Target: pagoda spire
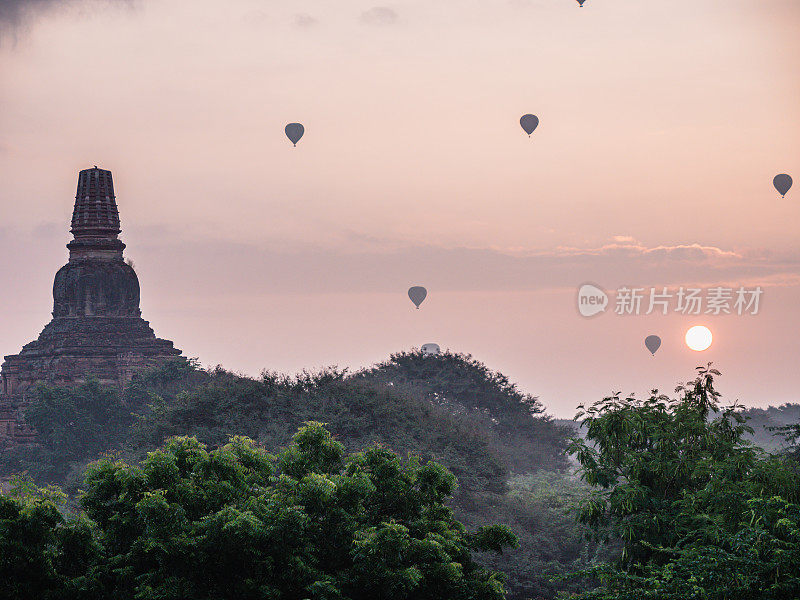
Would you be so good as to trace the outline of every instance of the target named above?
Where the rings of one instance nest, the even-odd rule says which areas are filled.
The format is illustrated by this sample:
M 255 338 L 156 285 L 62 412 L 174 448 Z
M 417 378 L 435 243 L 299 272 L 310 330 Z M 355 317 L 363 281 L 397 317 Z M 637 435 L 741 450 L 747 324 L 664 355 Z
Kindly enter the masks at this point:
M 95 167 L 80 171 L 70 230 L 74 239 L 68 245 L 71 260 L 89 257 L 98 258 L 122 259 L 122 250 L 126 247 L 118 238 L 118 234 L 121 232 L 119 214 L 115 196 L 111 171 Z
M 113 181 L 111 171 L 100 169 L 96 167 L 80 171 L 76 196 L 71 225 L 71 231 L 76 239 L 80 238 L 104 236 L 115 238 L 120 232 L 120 223 L 118 210 L 114 193 Z

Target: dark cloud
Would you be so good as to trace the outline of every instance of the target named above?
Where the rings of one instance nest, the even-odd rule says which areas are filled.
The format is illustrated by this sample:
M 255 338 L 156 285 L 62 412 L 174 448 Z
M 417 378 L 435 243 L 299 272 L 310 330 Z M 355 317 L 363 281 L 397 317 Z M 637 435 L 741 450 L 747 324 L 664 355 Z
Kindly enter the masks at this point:
M 69 8 L 87 4 L 87 0 L 0 0 L 0 28 L 14 30 L 39 16 L 60 8 Z M 93 3 L 99 6 L 110 5 L 117 5 L 130 7 L 135 4 L 137 0 L 97 0 Z
M 57 0 L 3 0 L 0 3 L 0 25 L 15 27 L 21 23 L 24 17 L 37 11 L 42 11 L 61 3 Z
M 376 6 L 362 13 L 360 19 L 362 23 L 369 25 L 375 25 L 382 26 L 394 24 L 398 19 L 398 15 L 393 9 L 383 6 Z

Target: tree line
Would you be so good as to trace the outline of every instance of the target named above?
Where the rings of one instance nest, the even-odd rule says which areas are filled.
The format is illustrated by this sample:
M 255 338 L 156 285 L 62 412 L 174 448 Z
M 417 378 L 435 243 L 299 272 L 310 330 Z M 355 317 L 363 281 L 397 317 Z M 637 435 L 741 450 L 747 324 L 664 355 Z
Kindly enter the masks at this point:
M 41 386 L 25 418 L 40 432 L 41 446 L 3 454 L 1 471 L 27 473 L 2 500 L 0 531 L 0 580 L 21 582 L 12 597 L 229 598 L 507 598 L 517 600 L 553 598 L 794 598 L 800 596 L 800 484 L 792 425 L 781 425 L 789 440 L 782 453 L 767 453 L 754 445 L 746 414 L 739 405 L 723 406 L 713 384 L 718 373 L 707 366 L 672 398 L 654 391 L 646 400 L 612 395 L 580 410 L 581 436 L 547 416 L 541 403 L 469 355 L 405 352 L 355 374 L 333 368 L 291 377 L 266 372 L 257 380 L 177 359 L 134 379 L 121 394 L 90 381 L 72 389 Z M 22 573 L 41 575 L 44 588 L 36 588 Z

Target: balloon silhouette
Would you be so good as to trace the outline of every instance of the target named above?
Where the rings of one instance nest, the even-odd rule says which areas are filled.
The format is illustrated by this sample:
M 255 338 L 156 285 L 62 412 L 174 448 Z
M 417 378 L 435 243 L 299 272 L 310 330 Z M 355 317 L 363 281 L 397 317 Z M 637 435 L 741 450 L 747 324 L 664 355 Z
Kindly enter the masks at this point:
M 648 335 L 645 340 L 645 344 L 646 348 L 650 351 L 653 356 L 657 350 L 658 350 L 661 344 L 661 340 L 659 336 L 653 335 Z
M 787 174 L 780 174 L 775 176 L 773 180 L 773 184 L 782 197 L 785 197 L 785 194 L 789 191 L 792 186 L 793 181 L 791 177 Z
M 530 136 L 537 127 L 539 123 L 538 117 L 532 114 L 525 114 L 520 119 L 520 124 L 524 131 Z
M 299 123 L 290 123 L 286 125 L 285 130 L 286 135 L 290 140 L 296 148 L 297 142 L 301 139 L 304 133 L 304 126 Z
M 423 302 L 427 295 L 427 291 L 426 288 L 419 286 L 414 286 L 408 289 L 408 295 L 412 302 L 416 305 L 418 310 L 420 305 Z
M 586 0 L 577 0 L 577 3 L 578 1 L 580 7 L 582 8 L 583 5 Z
M 425 343 L 421 348 L 422 352 L 427 355 L 434 354 L 440 354 L 440 348 L 438 344 L 432 343 Z

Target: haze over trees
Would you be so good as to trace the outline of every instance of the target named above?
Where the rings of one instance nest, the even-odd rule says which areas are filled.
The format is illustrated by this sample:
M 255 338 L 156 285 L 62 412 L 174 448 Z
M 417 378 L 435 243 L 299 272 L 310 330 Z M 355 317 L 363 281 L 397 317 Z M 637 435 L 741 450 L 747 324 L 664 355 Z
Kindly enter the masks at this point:
M 583 409 L 581 436 L 547 416 L 540 402 L 468 355 L 402 352 L 369 369 L 351 373 L 333 368 L 291 377 L 268 373 L 255 380 L 177 359 L 137 377 L 121 394 L 90 382 L 74 388 L 40 387 L 26 417 L 42 435 L 40 447 L 20 448 L 0 458 L 2 473 L 27 471 L 11 496 L 3 497 L 0 531 L 8 573 L 45 572 L 53 597 L 107 597 L 180 598 L 229 597 L 288 598 L 360 598 L 355 587 L 379 581 L 369 598 L 481 598 L 540 599 L 575 594 L 582 598 L 795 598 L 799 590 L 798 471 L 790 440 L 781 454 L 768 454 L 752 444 L 746 415 L 773 441 L 793 432 L 794 404 L 762 411 L 720 406 L 712 369 L 706 369 L 673 400 L 655 391 L 646 401 L 612 396 Z M 297 539 L 285 540 L 292 564 L 280 563 L 277 539 L 296 529 Z M 253 576 L 224 588 L 225 576 L 242 569 Z M 212 549 L 225 551 L 221 567 L 213 565 Z M 201 582 L 187 565 L 193 561 L 203 565 Z M 60 484 L 67 492 L 33 485 Z M 392 507 L 371 510 L 384 501 Z
M 553 582 L 548 578 L 587 565 L 596 548 L 581 541 L 581 528 L 567 512 L 580 483 L 566 473 L 568 464 L 565 455 L 570 430 L 554 425 L 537 400 L 518 391 L 505 377 L 468 356 L 445 353 L 433 357 L 417 352 L 397 354 L 375 368 L 355 373 L 332 369 L 290 377 L 266 372 L 259 380 L 237 376 L 218 368 L 206 372 L 183 360 L 172 361 L 135 379 L 120 396 L 91 382 L 75 388 L 41 388 L 27 416 L 43 437 L 41 448 L 22 448 L 2 457 L 4 472 L 26 471 L 39 482 L 65 485 L 73 509 L 87 464 L 108 451 L 132 464 L 173 436 L 190 435 L 212 448 L 226 444 L 233 435 L 246 435 L 268 450 L 291 444 L 292 436 L 306 421 L 320 421 L 352 453 L 378 442 L 405 457 L 410 453 L 443 464 L 456 476 L 459 484 L 450 503 L 458 520 L 471 529 L 502 521 L 526 540 L 518 549 L 499 555 L 479 553 L 477 559 L 484 565 L 516 574 L 507 582 L 513 598 L 554 597 L 556 590 L 571 584 Z

